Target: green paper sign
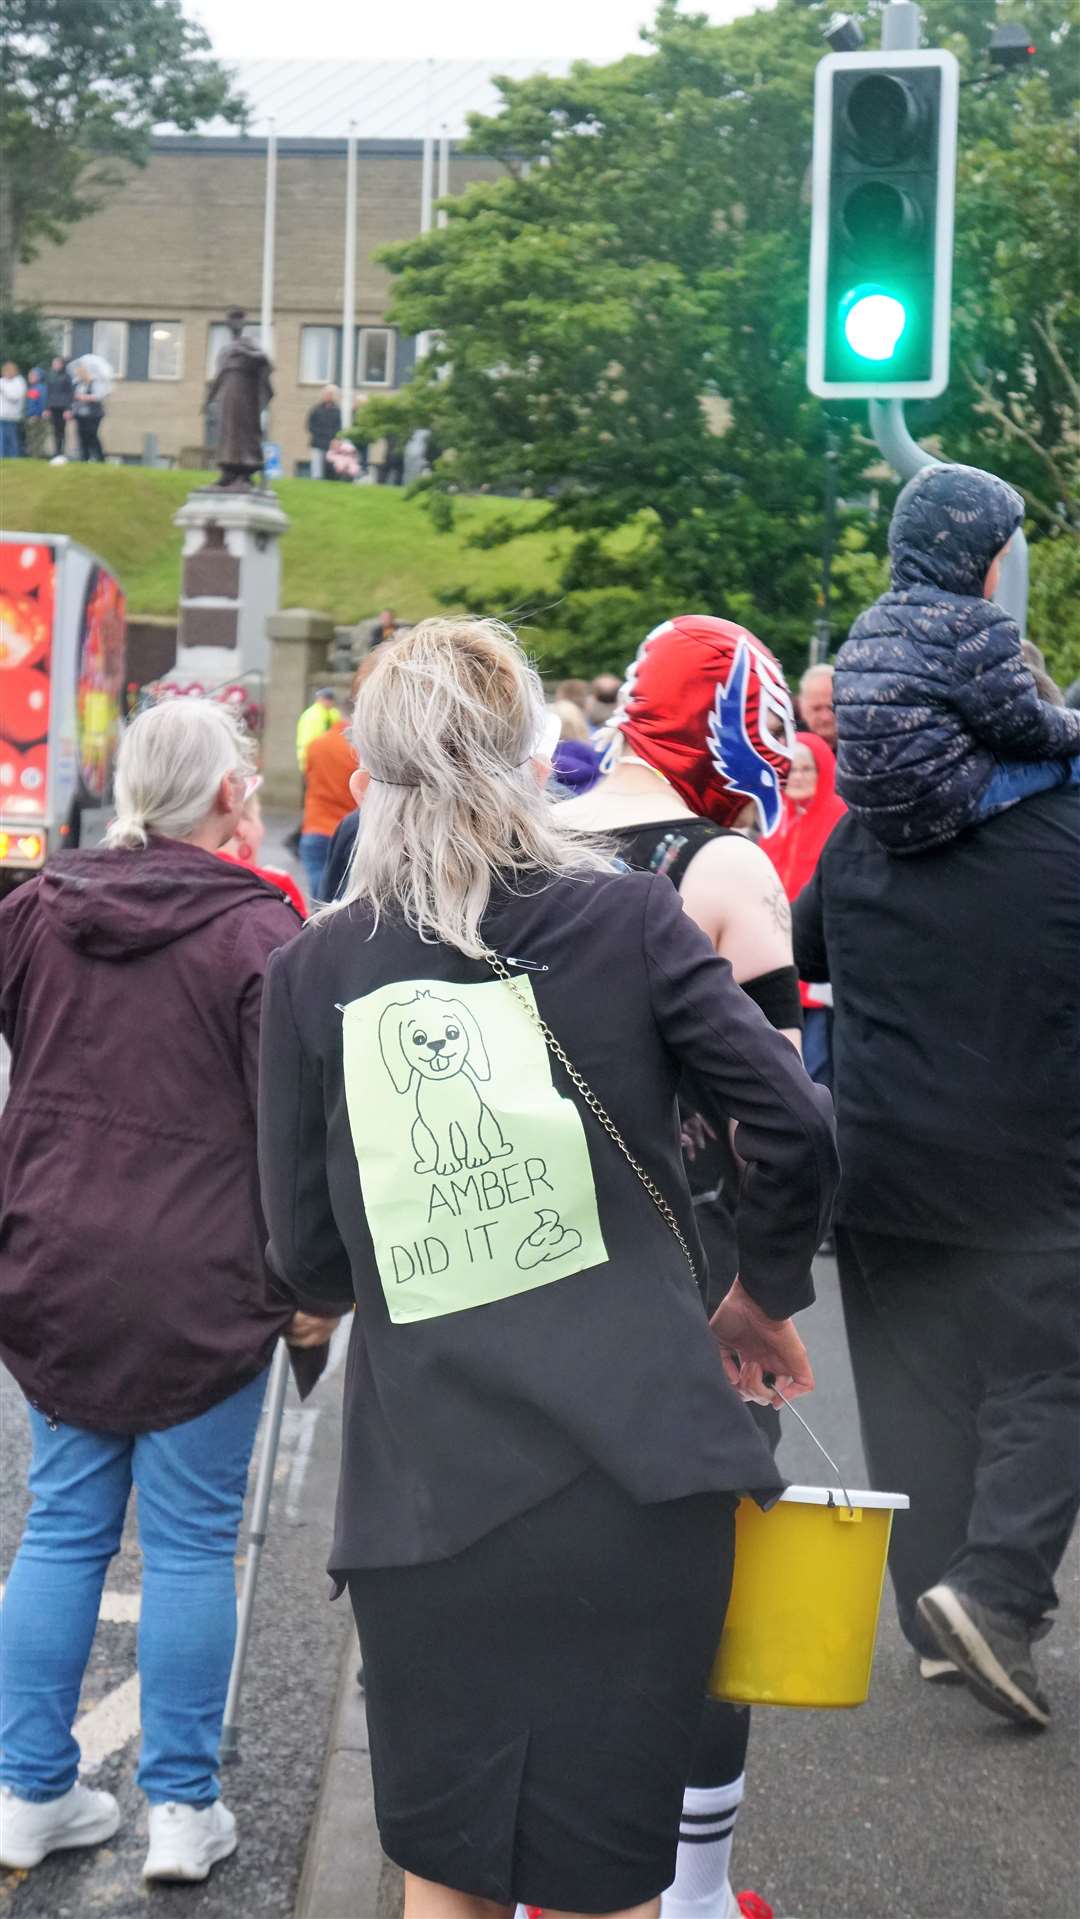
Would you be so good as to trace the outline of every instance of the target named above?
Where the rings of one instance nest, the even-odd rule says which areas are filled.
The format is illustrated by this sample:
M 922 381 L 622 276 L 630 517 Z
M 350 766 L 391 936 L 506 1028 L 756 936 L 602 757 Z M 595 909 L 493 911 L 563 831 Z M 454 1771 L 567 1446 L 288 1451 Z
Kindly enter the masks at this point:
M 577 1106 L 553 1087 L 550 1054 L 521 1001 L 535 1001 L 529 980 L 462 985 L 426 980 L 395 983 L 349 1003 L 343 1010 L 344 1074 L 349 1117 L 368 1223 L 391 1319 L 403 1324 L 472 1308 L 537 1288 L 607 1261 L 587 1141 Z

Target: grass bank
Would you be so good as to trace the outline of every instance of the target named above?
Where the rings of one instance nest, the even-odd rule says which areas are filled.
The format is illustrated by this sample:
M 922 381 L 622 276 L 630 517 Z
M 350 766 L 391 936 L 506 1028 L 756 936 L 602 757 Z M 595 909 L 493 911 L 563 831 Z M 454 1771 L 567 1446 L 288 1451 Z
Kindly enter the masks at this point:
M 551 600 L 557 571 L 557 541 L 550 535 L 523 534 L 502 548 L 472 549 L 467 542 L 497 519 L 535 519 L 536 507 L 527 502 L 472 498 L 456 503 L 453 531 L 437 533 L 420 502 L 407 500 L 399 489 L 281 480 L 273 488 L 292 524 L 282 543 L 283 573 L 282 604 L 319 610 L 347 625 L 390 605 L 406 620 L 446 609 L 440 597 L 466 588 L 483 598 L 486 611 L 506 615 Z M 28 461 L 6 462 L 0 470 L 0 520 L 5 530 L 69 535 L 94 551 L 114 570 L 124 586 L 132 614 L 174 615 L 179 591 L 181 537 L 171 520 L 201 476 L 188 472 L 68 465 L 60 468 Z

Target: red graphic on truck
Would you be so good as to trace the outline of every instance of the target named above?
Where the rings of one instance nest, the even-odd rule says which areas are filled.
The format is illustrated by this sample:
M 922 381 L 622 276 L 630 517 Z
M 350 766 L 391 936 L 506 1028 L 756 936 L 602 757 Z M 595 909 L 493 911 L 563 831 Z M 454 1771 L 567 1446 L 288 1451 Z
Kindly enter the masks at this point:
M 43 820 L 46 812 L 46 779 L 55 580 L 55 554 L 52 545 L 42 542 L 0 544 L 0 812 L 14 822 Z
M 106 794 L 119 729 L 125 673 L 125 598 L 116 579 L 104 569 L 96 566 L 87 583 L 77 694 L 77 714 L 80 772 L 87 798 L 101 802 Z

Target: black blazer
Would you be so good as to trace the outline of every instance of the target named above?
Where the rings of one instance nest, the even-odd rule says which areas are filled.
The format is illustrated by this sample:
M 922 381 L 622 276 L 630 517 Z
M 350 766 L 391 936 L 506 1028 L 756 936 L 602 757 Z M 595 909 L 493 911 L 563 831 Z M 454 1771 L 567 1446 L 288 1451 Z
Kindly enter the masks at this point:
M 313 927 L 271 960 L 263 1013 L 259 1148 L 272 1263 L 290 1300 L 357 1302 L 347 1376 L 342 1478 L 332 1568 L 414 1564 L 456 1552 L 597 1465 L 643 1503 L 714 1489 L 776 1491 L 782 1482 L 745 1408 L 728 1383 L 683 1251 L 624 1156 L 489 968 L 385 918 L 372 936 L 371 913 L 356 905 Z M 811 1304 L 810 1262 L 828 1222 L 838 1173 L 829 1096 L 810 1082 L 795 1051 L 742 993 L 665 878 L 614 872 L 501 890 L 484 922 L 484 938 L 505 959 L 672 1208 L 699 1267 L 703 1259 L 681 1155 L 676 1095 L 685 1071 L 692 1072 L 694 1101 L 719 1129 L 733 1115 L 745 1173 L 738 1217 L 742 1282 L 773 1318 Z M 413 1297 L 483 1283 L 503 1295 L 404 1321 Z M 569 1185 L 543 1141 L 545 1126 L 577 1141 Z
M 906 860 L 892 856 L 849 814 L 837 824 L 794 910 L 795 955 L 801 978 L 832 981 L 835 996 L 834 1047 L 838 1112 L 844 1171 L 838 1215 L 849 1227 L 907 1239 L 1032 1254 L 1080 1249 L 1080 793 L 1059 790 L 1030 798 L 943 846 Z

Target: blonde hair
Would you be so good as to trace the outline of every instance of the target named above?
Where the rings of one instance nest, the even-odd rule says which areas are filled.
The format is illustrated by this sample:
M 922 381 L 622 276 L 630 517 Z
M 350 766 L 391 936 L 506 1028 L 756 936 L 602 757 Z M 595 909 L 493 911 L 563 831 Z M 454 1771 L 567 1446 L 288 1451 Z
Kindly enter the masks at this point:
M 487 951 L 479 929 L 496 879 L 527 872 L 559 877 L 609 870 L 609 853 L 564 823 L 537 781 L 534 760 L 540 752 L 546 717 L 542 683 L 510 630 L 493 619 L 433 619 L 424 620 L 383 650 L 358 692 L 351 733 L 360 764 L 372 775 L 344 895 L 315 918 L 360 901 L 372 907 L 376 925 L 384 911 L 400 917 L 426 941 L 445 943 L 474 958 Z
M 588 743 L 591 737 L 590 729 L 582 711 L 573 700 L 558 698 L 550 704 L 548 711 L 557 717 L 560 725 L 560 740 L 582 743 Z
M 231 772 L 250 773 L 255 763 L 254 743 L 228 708 L 212 700 L 176 695 L 140 713 L 125 730 L 117 760 L 115 786 L 116 813 L 107 830 L 104 843 L 110 847 L 145 848 L 151 835 L 184 840 L 207 818 L 222 780 Z

